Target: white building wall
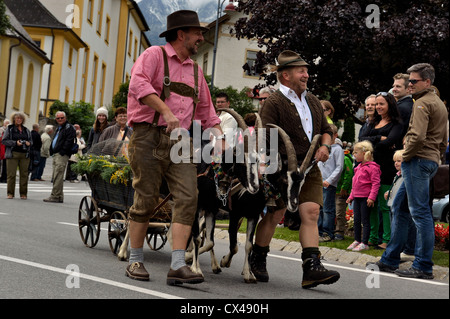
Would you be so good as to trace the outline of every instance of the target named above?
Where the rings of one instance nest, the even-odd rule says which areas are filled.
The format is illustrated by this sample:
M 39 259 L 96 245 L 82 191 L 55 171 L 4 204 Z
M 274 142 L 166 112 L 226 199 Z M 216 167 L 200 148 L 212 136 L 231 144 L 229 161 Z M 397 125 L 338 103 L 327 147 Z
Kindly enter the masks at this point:
M 30 62 L 33 66 L 33 76 L 31 92 L 30 113 L 26 114 L 27 118 L 25 126 L 31 129 L 33 124 L 38 122 L 38 117 L 39 115 L 37 106 L 39 105 L 40 94 L 39 89 L 39 85 L 41 81 L 41 76 L 42 64 L 34 57 L 30 55 L 24 49 L 15 47 L 12 51 L 10 62 L 12 66 L 9 78 L 9 86 L 7 96 L 6 118 L 10 118 L 13 113 L 19 111 L 24 113 L 26 100 L 27 87 L 29 74 L 28 74 Z M 14 105 L 14 97 L 16 88 L 17 68 L 19 57 L 20 55 L 23 60 L 22 81 L 19 89 L 20 91 L 20 100 L 18 105 Z
M 42 72 L 41 85 L 41 98 L 45 98 L 47 97 L 48 87 L 48 82 L 50 71 L 51 65 L 52 64 L 48 63 L 43 66 Z M 43 41 L 41 43 L 41 49 L 45 52 L 46 52 L 48 58 L 51 59 L 51 55 L 53 43 L 53 38 L 50 36 L 45 36 Z M 45 101 L 40 101 L 39 104 L 39 109 L 43 114 L 45 106 Z
M 237 13 L 233 13 L 229 21 L 222 23 L 219 27 L 215 65 L 214 86 L 221 88 L 231 86 L 239 91 L 245 88 L 252 88 L 259 84 L 265 82 L 257 77 L 246 76 L 242 67 L 246 62 L 246 53 L 248 49 L 257 52 L 264 49 L 257 46 L 256 41 L 243 39 L 238 40 L 235 36 L 231 36 L 229 30 L 233 27 L 234 23 L 243 14 Z M 207 51 L 208 57 L 207 70 L 203 70 L 205 74 L 212 75 L 212 71 L 214 59 L 214 40 L 213 36 L 215 31 L 215 25 L 209 32 L 209 37 L 201 46 L 198 53 L 193 57 L 202 68 L 204 64 L 204 56 Z

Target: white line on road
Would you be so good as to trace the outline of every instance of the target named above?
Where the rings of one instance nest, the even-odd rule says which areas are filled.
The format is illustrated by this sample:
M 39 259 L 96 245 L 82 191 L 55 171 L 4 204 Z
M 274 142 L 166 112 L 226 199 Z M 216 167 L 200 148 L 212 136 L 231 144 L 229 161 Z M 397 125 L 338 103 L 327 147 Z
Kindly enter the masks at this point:
M 417 281 L 423 283 L 442 286 L 448 286 L 448 284 L 446 283 L 438 282 L 430 280 L 411 278 L 401 277 L 395 274 L 383 272 L 377 272 L 377 274 L 379 274 L 383 276 L 406 280 Z M 352 271 L 368 273 L 369 274 L 373 273 L 373 271 L 365 269 L 359 269 L 345 266 L 326 263 L 321 263 L 327 267 L 331 267 L 343 269 Z M 268 254 L 269 257 L 271 257 L 288 260 L 300 262 L 303 260 L 300 258 L 296 258 L 290 257 L 271 254 Z
M 57 224 L 72 226 L 79 227 L 79 225 L 78 224 L 63 222 L 57 222 Z M 101 226 L 101 230 L 109 231 L 108 230 L 107 228 L 102 228 Z
M 383 276 L 395 278 L 400 279 L 420 282 L 428 284 L 436 285 L 441 286 L 448 286 L 449 284 L 441 282 L 430 280 L 411 278 L 401 277 L 395 274 L 388 273 L 384 272 L 376 272 Z M 359 269 L 345 266 L 326 263 L 323 263 L 324 266 L 343 269 L 351 271 L 361 272 L 370 274 L 373 273 L 371 270 L 365 269 Z M 271 257 L 288 260 L 299 262 L 303 262 L 301 258 L 296 258 L 272 254 L 268 254 L 269 257 Z M 78 227 L 77 224 L 62 222 L 56 222 L 59 224 L 74 226 Z
M 112 286 L 129 290 L 161 298 L 168 299 L 184 299 L 184 298 L 169 294 L 163 293 L 158 291 L 152 290 L 118 282 L 103 278 L 85 274 L 79 273 L 80 278 L 81 278 L 93 281 Z M 3 260 L 20 264 L 33 267 L 73 276 L 73 272 L 69 272 L 64 269 L 46 265 L 21 259 L 0 255 L 0 259 Z

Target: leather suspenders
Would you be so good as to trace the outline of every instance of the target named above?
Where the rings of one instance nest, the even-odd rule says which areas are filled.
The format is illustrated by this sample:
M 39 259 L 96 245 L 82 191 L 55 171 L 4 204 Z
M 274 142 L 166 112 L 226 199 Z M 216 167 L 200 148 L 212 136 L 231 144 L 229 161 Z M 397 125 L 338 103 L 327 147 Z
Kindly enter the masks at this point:
M 168 58 L 165 49 L 161 45 L 161 49 L 163 53 L 164 61 L 164 70 L 163 89 L 160 97 L 163 102 L 164 100 L 170 96 L 171 92 L 173 92 L 179 95 L 193 98 L 194 107 L 191 120 L 191 125 L 194 118 L 197 105 L 199 101 L 198 94 L 199 94 L 198 87 L 198 64 L 194 61 L 194 78 L 195 84 L 194 88 L 193 88 L 186 84 L 181 82 L 172 82 L 170 79 L 168 62 Z M 152 125 L 157 126 L 160 114 L 161 113 L 156 112 L 153 121 Z

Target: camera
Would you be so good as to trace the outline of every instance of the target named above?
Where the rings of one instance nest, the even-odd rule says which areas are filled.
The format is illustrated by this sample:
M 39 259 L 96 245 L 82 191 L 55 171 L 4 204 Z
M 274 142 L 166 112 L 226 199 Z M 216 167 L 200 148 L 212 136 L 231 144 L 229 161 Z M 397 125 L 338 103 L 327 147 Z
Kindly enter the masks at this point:
M 25 152 L 28 148 L 28 146 L 26 144 L 26 140 L 22 140 L 18 141 L 22 144 L 22 148 Z

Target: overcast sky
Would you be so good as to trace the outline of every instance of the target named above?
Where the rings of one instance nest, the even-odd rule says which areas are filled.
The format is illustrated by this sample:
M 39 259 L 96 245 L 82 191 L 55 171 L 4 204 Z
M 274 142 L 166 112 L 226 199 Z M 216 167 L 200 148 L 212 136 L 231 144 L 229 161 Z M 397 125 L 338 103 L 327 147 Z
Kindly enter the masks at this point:
M 218 0 L 189 0 L 192 4 L 194 10 L 197 9 L 205 4 L 211 3 L 217 3 Z M 138 3 L 144 0 L 134 0 Z M 227 3 L 228 5 L 228 1 L 226 1 Z M 222 1 L 224 0 L 220 0 Z

